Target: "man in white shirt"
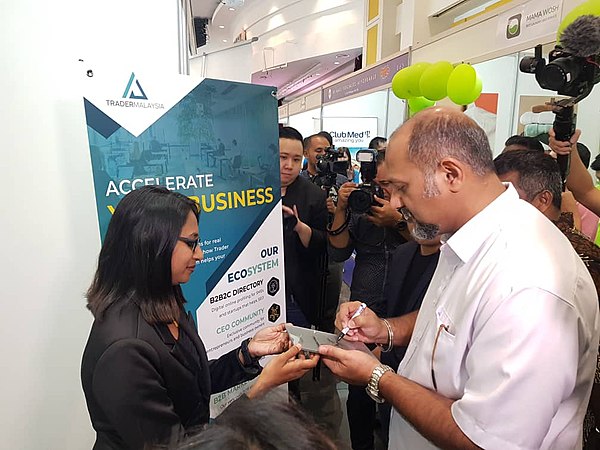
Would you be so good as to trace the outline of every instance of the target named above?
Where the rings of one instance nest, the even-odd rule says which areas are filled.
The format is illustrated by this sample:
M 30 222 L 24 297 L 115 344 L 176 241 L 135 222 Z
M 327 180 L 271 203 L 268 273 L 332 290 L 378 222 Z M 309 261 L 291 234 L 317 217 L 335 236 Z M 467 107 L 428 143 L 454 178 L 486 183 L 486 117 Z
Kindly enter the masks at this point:
M 391 135 L 386 160 L 393 204 L 415 225 L 414 234 L 421 240 L 444 234 L 439 263 L 419 312 L 386 321 L 367 309 L 355 319 L 350 319 L 358 307 L 357 301 L 341 305 L 336 326 L 350 328 L 346 339 L 379 343 L 387 347 L 410 344 L 396 374 L 366 353 L 324 346 L 320 349 L 326 363 L 335 374 L 351 383 L 367 385 L 367 392 L 375 399 L 387 400 L 394 406 L 390 427 L 390 449 L 471 448 L 502 449 L 574 449 L 580 441 L 581 427 L 594 376 L 599 322 L 596 292 L 589 273 L 562 233 L 534 207 L 519 199 L 514 187 L 502 184 L 495 174 L 491 151 L 485 134 L 471 119 L 457 111 L 437 108 L 421 112 Z

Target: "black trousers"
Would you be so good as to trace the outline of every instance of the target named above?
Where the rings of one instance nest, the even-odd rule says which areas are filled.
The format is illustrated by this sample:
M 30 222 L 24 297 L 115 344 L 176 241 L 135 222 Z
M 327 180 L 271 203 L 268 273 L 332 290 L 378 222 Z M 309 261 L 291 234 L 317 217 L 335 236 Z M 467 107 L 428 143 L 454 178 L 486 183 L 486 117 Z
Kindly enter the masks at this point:
M 374 434 L 376 419 L 376 404 L 367 394 L 364 387 L 348 385 L 347 412 L 351 442 L 353 450 L 374 450 Z

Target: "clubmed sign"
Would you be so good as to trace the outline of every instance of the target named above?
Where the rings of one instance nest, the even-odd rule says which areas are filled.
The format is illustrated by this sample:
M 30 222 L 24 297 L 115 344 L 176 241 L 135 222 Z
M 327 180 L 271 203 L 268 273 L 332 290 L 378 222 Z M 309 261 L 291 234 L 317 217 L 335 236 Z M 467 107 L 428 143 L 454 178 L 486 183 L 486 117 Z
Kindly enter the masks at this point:
M 332 135 L 334 145 L 337 147 L 362 148 L 367 148 L 371 139 L 377 136 L 377 123 L 378 119 L 375 117 L 356 117 L 352 118 L 342 117 L 323 117 L 323 128 Z

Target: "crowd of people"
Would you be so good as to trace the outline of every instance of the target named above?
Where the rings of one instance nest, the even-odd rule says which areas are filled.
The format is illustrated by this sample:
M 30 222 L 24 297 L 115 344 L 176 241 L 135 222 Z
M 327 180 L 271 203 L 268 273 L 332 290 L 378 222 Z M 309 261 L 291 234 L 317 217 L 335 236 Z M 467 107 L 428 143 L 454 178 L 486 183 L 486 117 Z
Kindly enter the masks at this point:
M 571 156 L 571 168 L 564 193 L 558 164 L 539 142 L 514 135 L 495 159 L 484 131 L 460 110 L 432 107 L 413 116 L 386 139 L 377 137 L 370 144 L 376 159 L 375 189 L 367 212 L 353 211 L 348 198 L 361 187 L 354 178 L 349 153 L 346 173 L 337 173 L 324 184 L 317 163 L 333 145 L 326 131 L 305 138 L 292 127 L 279 126 L 279 142 L 287 323 L 332 332 L 347 328 L 346 341 L 365 343 L 370 351 L 321 345 L 318 354 L 307 354 L 290 342 L 284 324 L 265 328 L 219 359 L 210 361 L 191 315 L 185 312 L 181 284 L 187 283 L 202 257 L 198 205 L 183 195 L 150 185 L 127 194 L 113 214 L 99 257 L 96 274 L 86 296 L 95 319 L 83 357 L 82 380 L 91 421 L 97 435 L 95 449 L 131 448 L 214 449 L 335 449 L 341 418 L 335 382 L 340 379 L 348 383 L 347 415 L 352 449 L 373 449 L 378 438 L 391 449 L 470 448 L 505 449 L 593 449 L 600 442 L 596 419 L 600 417 L 600 382 L 598 290 L 600 286 L 600 248 L 581 229 L 582 210 L 600 216 L 600 196 L 577 150 L 578 131 L 569 142 L 559 142 L 550 131 L 549 145 L 555 154 Z M 250 390 L 209 425 L 209 395 L 256 377 Z M 339 303 L 343 263 L 354 257 L 349 302 Z M 270 392 L 288 382 L 290 398 Z M 275 355 L 264 368 L 258 362 L 265 355 Z

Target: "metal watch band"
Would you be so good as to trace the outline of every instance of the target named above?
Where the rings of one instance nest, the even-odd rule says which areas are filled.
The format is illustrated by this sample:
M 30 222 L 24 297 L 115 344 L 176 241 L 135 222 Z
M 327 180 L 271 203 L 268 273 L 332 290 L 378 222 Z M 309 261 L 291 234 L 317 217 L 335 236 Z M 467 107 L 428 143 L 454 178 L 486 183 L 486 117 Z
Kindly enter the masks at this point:
M 369 381 L 365 389 L 367 393 L 374 401 L 378 403 L 382 403 L 385 401 L 379 394 L 379 382 L 384 373 L 389 372 L 394 372 L 394 370 L 389 366 L 383 364 L 379 364 L 374 368 Z

